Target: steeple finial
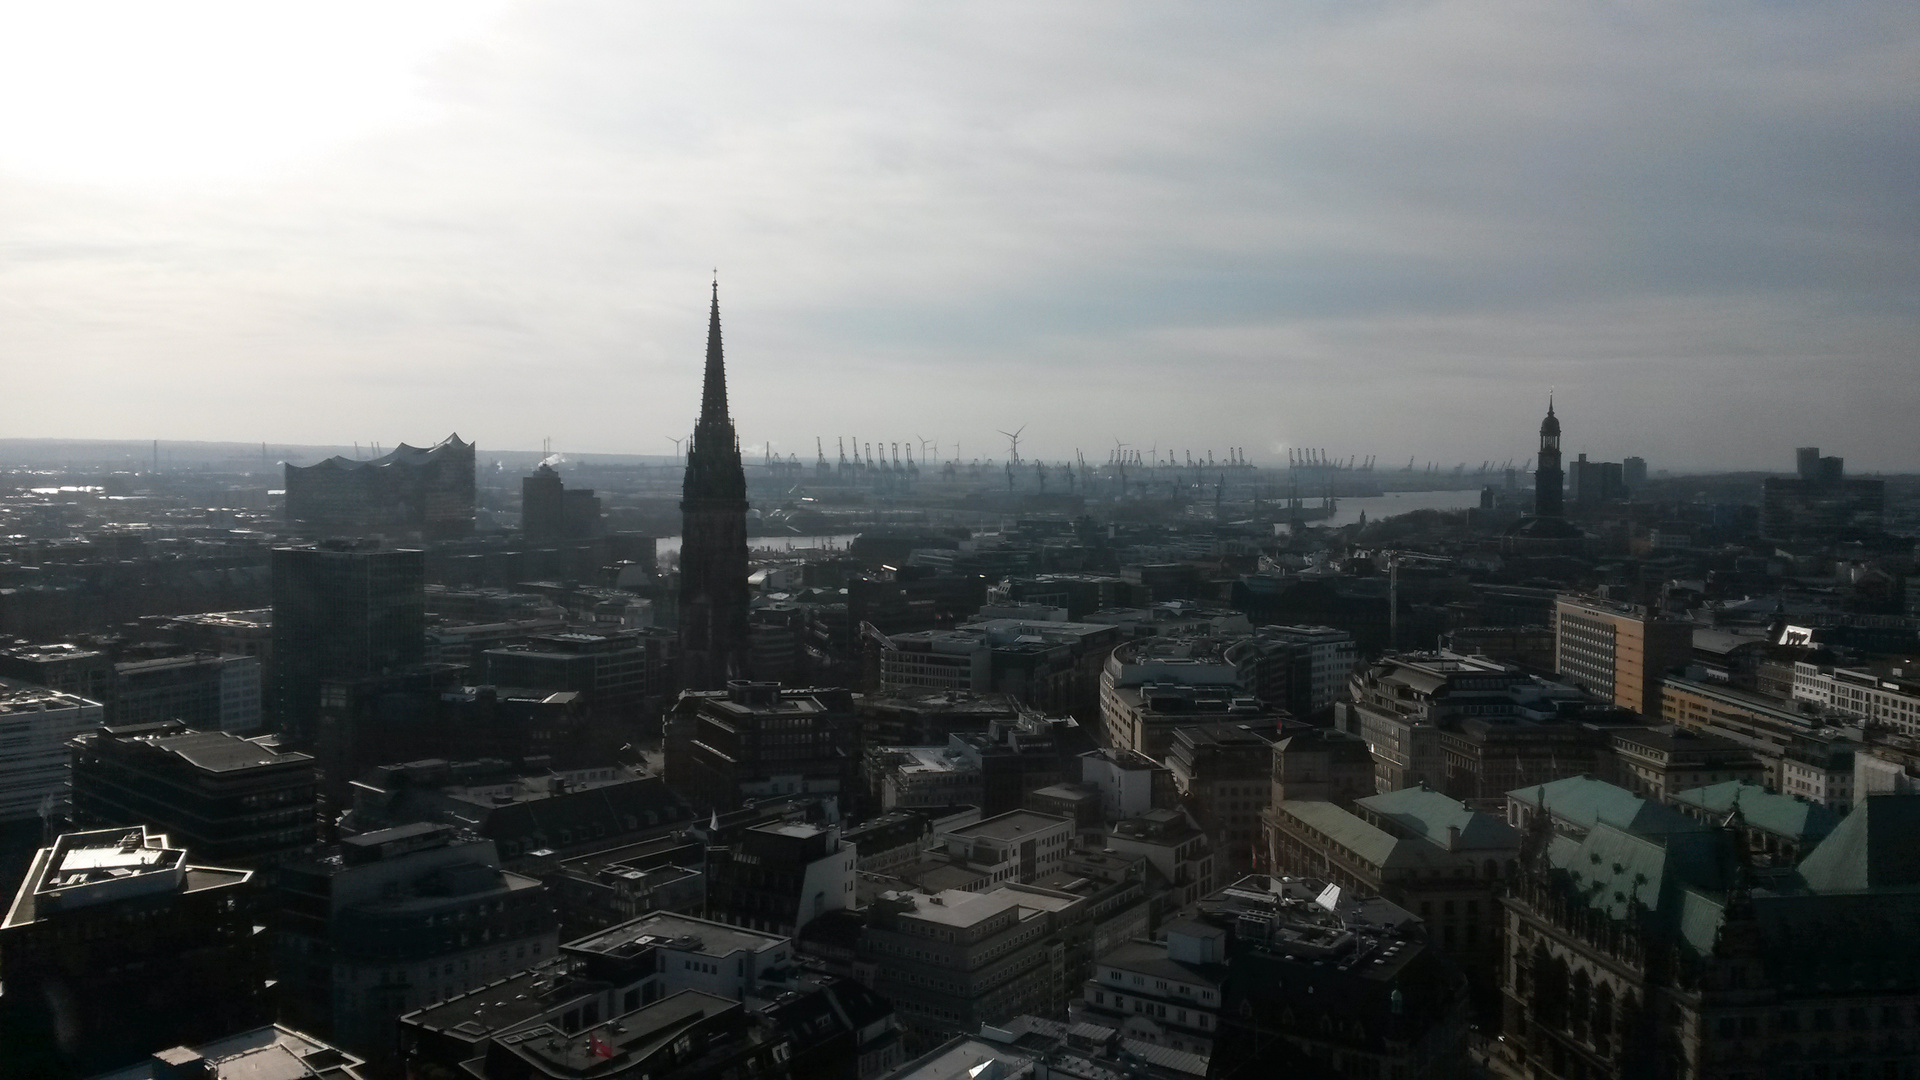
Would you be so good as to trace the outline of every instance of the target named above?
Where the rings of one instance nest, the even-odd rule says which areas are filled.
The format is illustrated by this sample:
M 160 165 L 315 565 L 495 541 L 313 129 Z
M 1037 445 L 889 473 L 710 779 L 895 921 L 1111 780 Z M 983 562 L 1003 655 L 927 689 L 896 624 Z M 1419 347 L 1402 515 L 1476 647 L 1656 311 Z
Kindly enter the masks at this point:
M 1554 389 L 1550 386 L 1548 416 L 1554 416 Z M 717 301 L 717 280 L 716 282 L 716 303 Z

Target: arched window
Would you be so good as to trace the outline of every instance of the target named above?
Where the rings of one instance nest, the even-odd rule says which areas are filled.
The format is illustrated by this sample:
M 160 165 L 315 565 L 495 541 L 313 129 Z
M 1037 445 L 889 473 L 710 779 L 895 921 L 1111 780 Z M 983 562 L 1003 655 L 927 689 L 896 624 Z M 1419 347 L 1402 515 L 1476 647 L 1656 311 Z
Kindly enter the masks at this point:
M 1614 1015 L 1613 991 L 1610 984 L 1602 981 L 1595 992 L 1592 1013 L 1592 1027 L 1591 1042 L 1602 1055 L 1610 1054 Z
M 1550 956 L 1543 945 L 1536 948 L 1533 961 L 1534 985 L 1533 1001 L 1535 1014 L 1546 1028 L 1564 1029 L 1567 1022 L 1567 1008 L 1569 993 L 1569 975 L 1567 965 L 1559 958 Z
M 1583 969 L 1576 973 L 1571 980 L 1571 990 L 1568 1009 L 1568 1028 L 1578 1037 L 1585 1037 L 1592 1003 L 1591 982 L 1588 973 Z

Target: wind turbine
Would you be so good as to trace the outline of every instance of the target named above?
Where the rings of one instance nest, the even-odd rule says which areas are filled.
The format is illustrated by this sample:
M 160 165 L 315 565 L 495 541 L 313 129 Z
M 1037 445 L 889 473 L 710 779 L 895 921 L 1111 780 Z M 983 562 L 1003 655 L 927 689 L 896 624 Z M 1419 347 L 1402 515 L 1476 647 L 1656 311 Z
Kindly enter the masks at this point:
M 1021 435 L 1028 424 L 1024 424 L 1014 432 L 999 431 L 999 433 L 1009 438 L 1011 443 L 1010 456 L 1010 464 L 1018 464 L 1020 460 L 1018 453 L 1018 443 Z
M 667 437 L 667 441 L 673 443 L 675 450 L 674 459 L 677 463 L 680 459 L 680 448 L 681 444 L 688 440 L 686 437 L 679 438 Z

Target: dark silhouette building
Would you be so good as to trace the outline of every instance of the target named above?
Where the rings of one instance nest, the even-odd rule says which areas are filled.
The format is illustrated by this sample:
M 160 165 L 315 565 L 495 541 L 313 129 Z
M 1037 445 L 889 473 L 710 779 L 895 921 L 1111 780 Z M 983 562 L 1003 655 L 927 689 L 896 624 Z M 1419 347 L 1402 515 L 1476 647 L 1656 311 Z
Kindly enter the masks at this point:
M 190 864 L 187 850 L 172 845 L 166 835 L 137 826 L 65 834 L 37 852 L 0 925 L 0 976 L 6 981 L 0 1014 L 0 1075 L 27 1077 L 81 1075 L 134 1064 L 157 1051 L 262 1024 L 270 1017 L 265 961 L 255 923 L 263 921 L 251 871 Z
M 1592 508 L 1606 503 L 1626 499 L 1628 492 L 1623 464 L 1615 462 L 1596 462 L 1588 460 L 1583 452 L 1572 464 L 1569 489 L 1577 507 Z
M 641 631 L 567 631 L 530 637 L 525 643 L 486 651 L 481 658 L 487 681 L 502 686 L 578 692 L 596 717 L 625 724 L 639 721 L 650 709 L 653 721 L 669 703 L 668 641 Z
M 1539 517 L 1561 517 L 1563 512 L 1564 479 L 1561 464 L 1560 441 L 1561 430 L 1550 399 L 1549 410 L 1540 427 L 1540 441 L 1535 474 L 1536 498 L 1535 514 Z
M 1521 520 L 1508 529 L 1503 538 L 1503 548 L 1509 555 L 1560 555 L 1577 553 L 1585 534 L 1564 519 L 1564 493 L 1565 479 L 1561 461 L 1561 428 L 1550 399 L 1548 412 L 1540 425 L 1540 440 L 1535 473 L 1535 514 Z
M 1836 541 L 1880 532 L 1884 524 L 1885 482 L 1878 479 L 1849 479 L 1844 475 L 1844 458 L 1820 455 L 1818 447 L 1797 450 L 1797 478 L 1770 477 L 1764 480 L 1760 530 L 1763 537 L 1779 540 Z
M 679 612 L 683 687 L 693 690 L 724 689 L 730 679 L 747 678 L 750 649 L 746 522 L 746 484 L 737 435 L 728 409 L 716 282 L 712 302 L 701 411 L 688 447 L 681 506 L 683 518 Z
M 295 533 L 313 537 L 391 533 L 416 533 L 427 539 L 447 539 L 472 535 L 475 503 L 475 446 L 454 434 L 430 448 L 416 448 L 403 444 L 384 456 L 367 461 L 335 456 L 308 467 L 285 465 L 287 522 Z
M 550 464 L 542 463 L 532 475 L 522 478 L 522 531 L 528 541 L 583 539 L 598 535 L 604 531 L 600 500 L 591 489 L 567 489 L 559 474 Z
M 684 691 L 665 721 L 665 761 L 668 784 L 698 809 L 734 810 L 745 799 L 794 794 L 838 795 L 851 789 L 856 719 L 851 691 L 841 688 L 782 689 L 779 683 L 736 681 L 723 691 Z
M 275 549 L 272 554 L 274 663 L 271 696 L 279 730 L 296 742 L 309 742 L 316 736 L 323 683 L 359 680 L 390 673 L 424 662 L 426 642 L 423 552 L 416 550 L 368 550 L 334 543 L 317 547 Z
M 277 867 L 271 882 L 277 987 L 282 1018 L 381 1064 L 380 1075 L 392 1075 L 399 1015 L 497 981 L 553 956 L 558 946 L 557 919 L 541 881 L 502 869 L 495 844 L 446 824 L 416 823 L 344 838 L 324 854 Z

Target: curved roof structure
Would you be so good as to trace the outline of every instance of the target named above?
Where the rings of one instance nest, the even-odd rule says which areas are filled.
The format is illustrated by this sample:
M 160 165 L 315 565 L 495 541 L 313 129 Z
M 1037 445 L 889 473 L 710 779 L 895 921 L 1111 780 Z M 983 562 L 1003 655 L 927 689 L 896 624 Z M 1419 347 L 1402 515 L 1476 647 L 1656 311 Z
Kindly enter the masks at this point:
M 336 455 L 309 466 L 287 465 L 289 472 L 303 472 L 321 469 L 341 470 L 345 471 L 382 468 L 394 466 L 419 466 L 432 462 L 448 451 L 471 451 L 473 444 L 460 439 L 456 432 L 431 447 L 421 448 L 402 443 L 389 453 L 373 459 L 354 459 Z

